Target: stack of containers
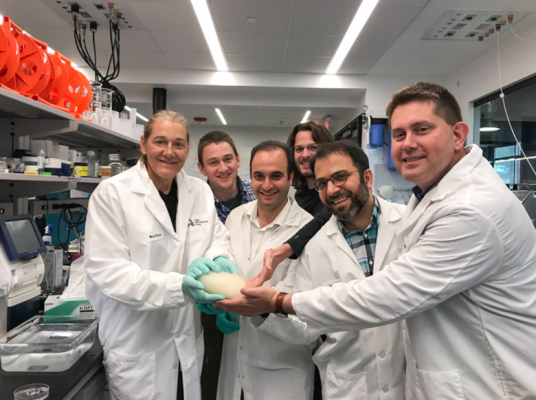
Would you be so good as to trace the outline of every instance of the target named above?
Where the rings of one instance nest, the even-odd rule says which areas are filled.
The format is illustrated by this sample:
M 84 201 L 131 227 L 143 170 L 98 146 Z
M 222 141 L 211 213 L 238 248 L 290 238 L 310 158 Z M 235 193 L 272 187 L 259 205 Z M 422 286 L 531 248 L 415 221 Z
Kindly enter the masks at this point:
M 81 114 L 88 108 L 92 97 L 91 87 L 86 77 L 71 66 L 71 61 L 59 53 L 51 51 L 46 43 L 27 34 L 8 17 L 4 15 L 3 23 L 0 27 L 0 69 L 2 73 L 0 77 L 0 87 L 4 88 L 63 111 L 71 113 L 77 118 L 82 118 Z

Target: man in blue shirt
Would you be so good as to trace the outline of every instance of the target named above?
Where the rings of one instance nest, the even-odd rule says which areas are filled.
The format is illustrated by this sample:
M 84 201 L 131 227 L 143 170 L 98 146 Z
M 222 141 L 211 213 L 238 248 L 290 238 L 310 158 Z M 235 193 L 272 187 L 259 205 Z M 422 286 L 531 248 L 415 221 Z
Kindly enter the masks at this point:
M 206 134 L 200 139 L 198 146 L 198 167 L 201 173 L 207 177 L 207 181 L 211 188 L 214 194 L 215 204 L 219 219 L 225 224 L 227 216 L 235 208 L 241 205 L 256 200 L 251 187 L 251 181 L 238 177 L 238 170 L 240 166 L 240 158 L 233 140 L 228 134 L 220 131 L 214 131 Z

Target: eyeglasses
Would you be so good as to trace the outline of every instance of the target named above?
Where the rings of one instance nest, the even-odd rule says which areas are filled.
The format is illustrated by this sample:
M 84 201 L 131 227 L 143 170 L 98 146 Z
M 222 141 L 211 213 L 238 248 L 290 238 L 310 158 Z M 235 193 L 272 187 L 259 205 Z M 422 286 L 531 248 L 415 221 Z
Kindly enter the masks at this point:
M 359 171 L 359 169 L 353 169 L 355 170 L 343 171 L 339 171 L 335 173 L 328 179 L 318 179 L 315 183 L 315 188 L 318 192 L 322 192 L 326 191 L 328 186 L 328 182 L 331 181 L 335 186 L 340 187 L 346 182 L 349 175 L 354 172 Z
M 292 148 L 295 154 L 296 153 L 302 153 L 306 147 L 309 152 L 317 152 L 320 146 L 320 145 L 315 143 L 311 143 L 305 147 L 300 145 L 296 146 L 295 146 Z

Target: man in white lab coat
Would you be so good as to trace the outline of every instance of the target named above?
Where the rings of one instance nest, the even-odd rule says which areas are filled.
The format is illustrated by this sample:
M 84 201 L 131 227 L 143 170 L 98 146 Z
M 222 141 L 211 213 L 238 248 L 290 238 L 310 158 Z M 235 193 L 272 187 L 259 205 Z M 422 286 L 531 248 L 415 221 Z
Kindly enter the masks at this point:
M 397 236 L 398 258 L 377 274 L 367 279 L 285 296 L 275 305 L 278 294 L 267 288 L 243 289 L 249 297 L 220 303 L 221 308 L 248 315 L 280 309 L 297 315 L 302 321 L 322 332 L 360 330 L 406 319 L 405 346 L 407 362 L 406 397 L 411 400 L 442 399 L 528 399 L 536 396 L 536 232 L 525 210 L 515 196 L 510 192 L 476 145 L 463 147 L 469 128 L 462 120 L 459 106 L 455 99 L 445 88 L 434 84 L 419 82 L 395 94 L 387 109 L 392 135 L 392 154 L 395 165 L 404 178 L 416 184 Z
M 266 140 L 252 149 L 250 165 L 253 190 L 257 200 L 241 206 L 232 211 L 225 224 L 229 231 L 239 274 L 252 277 L 262 268 L 264 251 L 277 245 L 292 235 L 313 218 L 293 200 L 287 197 L 292 178 L 292 162 L 290 151 L 283 143 Z M 242 390 L 244 400 L 265 400 L 272 399 L 307 400 L 311 398 L 314 367 L 311 354 L 315 344 L 288 344 L 254 327 L 249 318 L 239 317 L 239 331 L 225 335 L 218 387 L 218 400 L 240 400 Z M 280 290 L 291 291 L 296 271 L 296 261 L 286 259 L 266 284 L 276 287 Z M 227 315 L 223 314 L 218 316 L 219 322 Z
M 320 199 L 333 214 L 331 218 L 306 246 L 299 260 L 294 291 L 304 291 L 323 286 L 330 287 L 337 283 L 364 279 L 378 273 L 385 266 L 396 258 L 395 233 L 406 207 L 385 201 L 371 194 L 373 179 L 366 154 L 354 141 L 344 140 L 326 144 L 319 149 L 311 168 L 330 178 L 316 181 Z M 322 380 L 323 396 L 325 400 L 341 399 L 350 400 L 370 399 L 393 400 L 404 399 L 404 378 L 405 362 L 401 321 L 389 325 L 356 331 L 331 333 L 324 337 L 313 358 L 319 369 Z M 315 329 L 308 329 L 307 325 L 293 316 L 286 318 L 273 314 L 264 321 L 260 321 L 259 328 L 290 343 L 314 343 L 319 336 Z

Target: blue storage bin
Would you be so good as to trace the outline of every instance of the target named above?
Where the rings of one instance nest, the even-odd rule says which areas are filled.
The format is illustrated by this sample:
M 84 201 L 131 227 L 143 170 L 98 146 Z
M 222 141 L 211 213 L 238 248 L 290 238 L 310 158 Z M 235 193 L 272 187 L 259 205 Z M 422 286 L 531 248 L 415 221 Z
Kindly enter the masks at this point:
M 382 147 L 384 143 L 384 133 L 386 124 L 388 120 L 385 118 L 371 118 L 371 125 L 369 131 L 369 145 L 372 147 Z
M 389 128 L 388 133 L 388 161 L 387 165 L 389 170 L 396 170 L 396 169 L 393 162 L 391 154 L 391 143 L 392 139 L 391 136 L 391 132 Z

